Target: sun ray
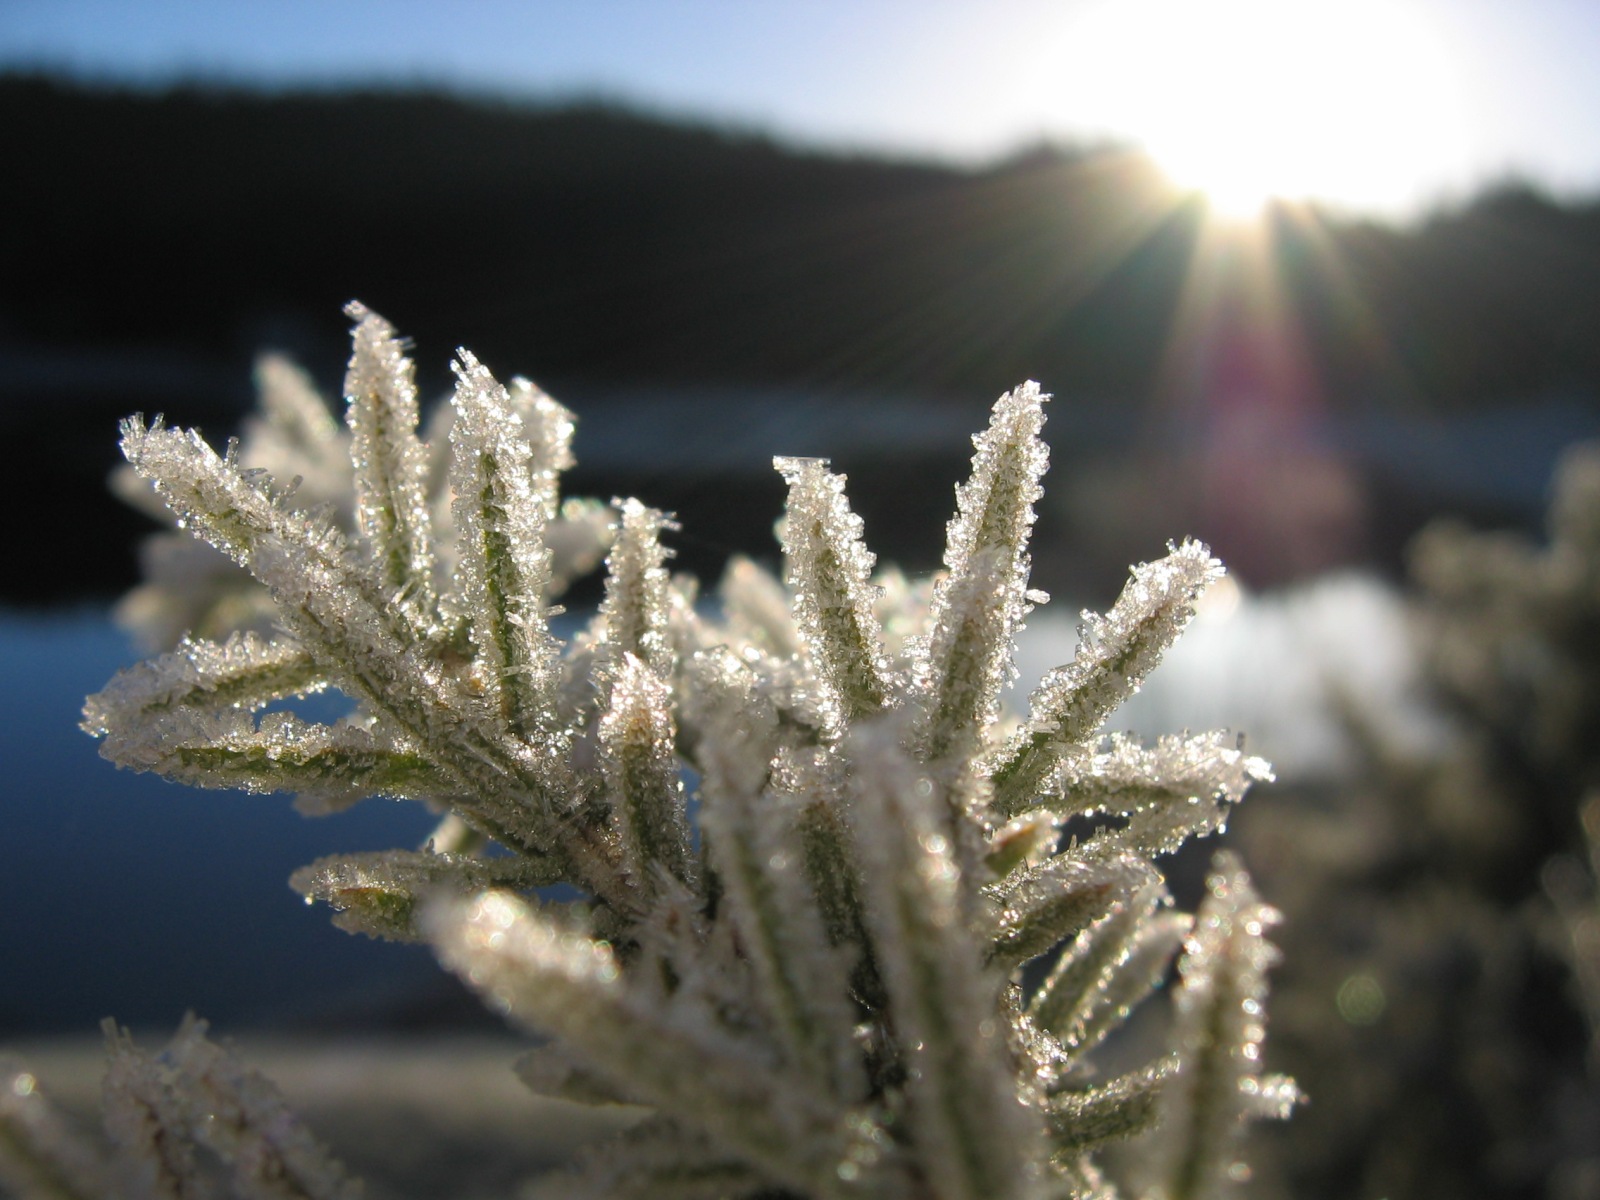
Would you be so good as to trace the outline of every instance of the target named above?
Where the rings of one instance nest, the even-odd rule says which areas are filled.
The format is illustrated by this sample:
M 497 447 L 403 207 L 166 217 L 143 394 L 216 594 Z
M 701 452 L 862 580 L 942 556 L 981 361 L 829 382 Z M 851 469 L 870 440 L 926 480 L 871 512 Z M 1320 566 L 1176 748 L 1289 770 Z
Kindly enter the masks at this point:
M 1286 277 L 1282 240 L 1292 210 L 1279 203 L 1262 219 L 1249 222 L 1208 221 L 1202 228 L 1173 317 L 1145 427 L 1147 469 L 1159 477 L 1170 503 L 1185 510 L 1196 535 L 1227 547 L 1245 579 L 1256 584 L 1328 567 L 1357 553 L 1367 521 L 1362 489 L 1329 438 L 1329 388 L 1316 340 L 1298 296 Z
M 1373 399 L 1392 404 L 1413 404 L 1420 389 L 1349 261 L 1346 242 L 1362 232 L 1358 226 L 1333 230 L 1317 209 L 1305 206 L 1286 206 L 1283 210 L 1286 232 L 1304 246 L 1307 275 L 1299 289 L 1316 297 L 1329 311 L 1325 333 L 1342 357 L 1350 360 L 1341 373 L 1343 386 L 1363 389 Z
M 961 268 L 945 278 L 930 279 L 918 302 L 901 308 L 893 318 L 840 340 L 833 356 L 814 367 L 817 381 L 866 371 L 891 377 L 907 367 L 932 378 L 956 374 L 976 359 L 1036 347 L 1174 214 L 1179 199 L 1140 153 L 1100 151 L 998 173 L 914 211 L 901 211 L 900 218 L 929 239 L 959 239 L 973 244 L 971 255 L 948 255 L 943 259 Z M 973 230 L 1004 231 L 978 245 Z M 1071 206 L 1041 215 L 1036 208 L 1041 202 Z M 1041 186 L 1036 171 L 1051 172 L 1057 186 Z

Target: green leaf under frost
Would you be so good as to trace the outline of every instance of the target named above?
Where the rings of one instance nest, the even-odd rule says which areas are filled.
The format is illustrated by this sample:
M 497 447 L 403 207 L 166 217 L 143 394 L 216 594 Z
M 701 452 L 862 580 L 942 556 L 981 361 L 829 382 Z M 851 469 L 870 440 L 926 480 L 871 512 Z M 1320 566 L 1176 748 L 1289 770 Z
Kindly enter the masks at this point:
M 282 792 L 298 794 L 307 812 L 333 812 L 369 796 L 384 795 L 399 798 L 428 798 L 448 794 L 452 783 L 410 745 L 388 738 L 364 726 L 307 724 L 288 713 L 269 714 L 256 721 L 244 712 L 175 712 L 140 725 L 134 733 L 108 735 L 101 752 L 122 766 L 196 786 L 261 793 Z
M 417 923 L 420 904 L 442 892 L 466 895 L 493 886 L 529 888 L 560 882 L 564 877 L 559 864 L 518 857 L 479 858 L 443 852 L 415 851 L 383 851 L 328 856 L 295 871 L 289 885 L 309 903 L 320 902 L 335 910 L 334 924 L 345 930 L 387 940 L 414 942 L 424 940 Z
M 458 573 L 472 640 L 479 652 L 477 667 L 490 707 L 513 737 L 531 740 L 548 739 L 555 723 L 554 693 L 558 676 L 559 648 L 548 629 L 545 597 L 550 585 L 550 553 L 543 537 L 549 505 L 535 488 L 532 454 L 507 393 L 475 358 L 463 350 L 456 365 L 455 420 L 451 428 L 451 482 L 455 496 L 453 508 L 461 552 Z
M 664 679 L 673 674 L 675 654 L 670 632 L 669 575 L 664 565 L 671 553 L 660 541 L 661 533 L 678 527 L 662 513 L 631 499 L 615 502 L 618 514 L 615 538 L 607 560 L 606 592 L 600 611 L 603 634 L 600 641 L 605 661 L 614 668 L 623 655 L 634 655 Z
M 898 746 L 898 727 L 881 723 L 858 730 L 847 747 L 854 770 L 848 816 L 855 851 L 861 863 L 863 897 L 875 955 L 888 993 L 888 1016 L 902 1046 L 908 1071 L 909 1133 L 928 1171 L 928 1186 L 940 1200 L 975 1200 L 1024 1194 L 1028 1164 L 1038 1159 L 1035 1141 L 1043 1133 L 1017 1099 L 1004 1040 L 996 1020 L 999 979 L 976 965 L 982 959 L 948 828 L 945 806 L 932 779 Z
M 1200 593 L 1221 575 L 1221 567 L 1202 543 L 1187 540 L 1158 562 L 1137 566 L 1112 609 L 1103 616 L 1085 613 L 1080 645 L 1072 663 L 1049 673 L 1029 698 L 1030 716 L 1026 727 L 997 756 L 992 768 L 996 814 L 1007 818 L 1043 802 L 1056 766 L 1073 751 L 1086 748 L 1111 713 L 1134 692 L 1191 618 Z
M 1141 859 L 1126 856 L 1106 859 L 1059 857 L 1008 878 L 990 890 L 999 908 L 989 952 L 990 961 L 1007 969 L 1045 952 L 1067 938 L 1071 938 L 1157 876 L 1153 867 Z
M 1029 1002 L 1028 1015 L 1058 1038 L 1063 1048 L 1076 1059 L 1089 1051 L 1161 982 L 1191 923 L 1189 914 L 1161 910 L 1168 897 L 1164 884 L 1152 880 L 1085 929 L 1052 968 Z
M 694 874 L 684 791 L 676 761 L 668 684 L 631 653 L 626 653 L 607 682 L 609 696 L 596 728 L 600 763 L 609 794 L 626 867 L 637 887 L 647 895 L 655 890 L 655 871 L 664 871 L 685 884 L 693 882 Z
M 893 699 L 881 629 L 872 609 L 876 594 L 869 578 L 875 559 L 861 542 L 862 521 L 850 509 L 844 494 L 845 477 L 829 473 L 826 460 L 778 457 L 773 463 L 790 487 L 782 534 L 786 560 L 785 577 L 794 594 L 794 617 L 807 653 L 839 709 L 837 721 L 852 721 L 881 712 Z
M 772 795 L 746 796 L 709 793 L 701 821 L 710 845 L 710 860 L 723 885 L 736 924 L 760 985 L 760 997 L 792 1067 L 821 1091 L 845 1105 L 865 1099 L 866 1082 L 854 1033 L 855 1016 L 848 990 L 847 961 L 830 942 L 824 917 L 806 874 L 804 843 L 799 831 L 800 805 Z
M 520 1025 L 566 1038 L 597 1071 L 667 1112 L 692 1112 L 711 1140 L 785 1185 L 826 1198 L 868 1194 L 869 1171 L 862 1170 L 861 1129 L 820 1096 L 777 1074 L 757 1048 L 716 1033 L 709 1024 L 687 1024 L 629 985 L 611 947 L 551 923 L 505 892 L 489 892 L 470 902 L 439 902 L 425 920 L 442 960 Z M 844 1163 L 857 1164 L 857 1171 L 840 1173 Z
M 226 1194 L 239 1200 L 358 1200 L 361 1190 L 286 1106 L 275 1085 L 205 1037 L 207 1024 L 189 1015 L 159 1058 L 146 1053 L 109 1019 L 105 1024 L 109 1064 L 103 1091 L 106 1129 L 117 1149 L 112 1164 L 126 1186 L 118 1194 L 188 1197 L 198 1194 L 197 1150 L 224 1166 Z
M 1246 755 L 1237 744 L 1230 745 L 1223 733 L 1217 732 L 1189 737 L 1162 737 L 1149 749 L 1122 735 L 1112 735 L 1107 752 L 1071 762 L 1061 772 L 1062 807 L 1075 815 L 1111 815 L 1128 819 L 1125 828 L 1101 832 L 1085 844 L 1085 852 L 1100 855 L 1121 853 L 1153 858 L 1177 851 L 1188 839 L 1223 832 L 1232 810 L 1254 783 L 1273 779 L 1271 768 L 1263 759 Z
M 919 736 L 929 760 L 964 759 L 984 749 L 985 735 L 996 719 L 999 694 L 1014 674 L 1014 636 L 1032 603 L 1044 598 L 1027 590 L 1030 565 L 1027 547 L 1035 515 L 1032 505 L 1043 494 L 1039 482 L 1048 464 L 1048 450 L 1041 438 L 1044 396 L 1032 382 L 999 398 L 986 431 L 975 437 L 971 476 L 957 489 L 958 511 L 948 526 L 945 556 L 946 575 L 936 583 L 929 616 L 930 627 L 914 666 L 922 700 Z
M 138 726 L 176 711 L 256 710 L 274 701 L 320 691 L 326 684 L 325 676 L 305 650 L 291 640 L 268 641 L 252 633 L 232 635 L 223 643 L 184 638 L 175 650 L 119 672 L 107 687 L 86 701 L 82 726 L 90 734 L 119 738 L 134 737 Z
M 1241 1173 L 1233 1170 L 1247 1117 L 1286 1114 L 1291 1104 L 1259 1104 L 1265 1085 L 1259 1073 L 1265 1016 L 1266 971 L 1277 959 L 1277 951 L 1266 939 L 1265 930 L 1280 919 L 1276 911 L 1261 902 L 1236 855 L 1225 851 L 1214 856 L 1207 897 L 1199 911 L 1179 965 L 1181 984 L 1175 996 L 1176 1019 L 1172 1043 L 1179 1067 L 1162 1089 L 1161 1130 L 1151 1154 L 1157 1182 L 1151 1194 L 1159 1200 L 1220 1200 L 1237 1192 Z M 1273 1079 L 1271 1091 L 1283 1092 L 1282 1080 Z
M 1106 1142 L 1136 1136 L 1152 1127 L 1156 1120 L 1161 1089 L 1176 1069 L 1176 1059 L 1165 1059 L 1153 1065 L 1079 1092 L 1065 1092 L 1050 1098 L 1046 1110 L 1056 1153 L 1067 1156 L 1077 1156 Z
M 417 436 L 419 413 L 413 366 L 391 324 L 355 301 L 345 311 L 354 322 L 353 351 L 345 381 L 348 425 L 351 431 L 358 527 L 365 536 L 378 577 L 421 632 L 435 621 L 431 521 L 425 488 L 427 465 L 425 449 Z

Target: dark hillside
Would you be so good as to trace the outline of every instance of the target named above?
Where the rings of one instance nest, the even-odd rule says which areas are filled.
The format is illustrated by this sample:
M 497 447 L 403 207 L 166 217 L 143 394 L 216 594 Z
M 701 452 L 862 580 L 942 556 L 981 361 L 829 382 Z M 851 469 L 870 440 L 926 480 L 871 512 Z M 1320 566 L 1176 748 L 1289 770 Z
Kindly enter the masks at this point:
M 425 94 L 259 94 L 188 89 L 157 93 L 89 89 L 37 77 L 0 78 L 0 158 L 9 168 L 0 201 L 0 405 L 10 437 L 35 448 L 9 479 L 26 502 L 43 495 L 80 536 L 99 535 L 100 588 L 127 582 L 126 531 L 84 507 L 110 461 L 114 418 L 139 409 L 225 433 L 249 400 L 249 361 L 260 348 L 287 349 L 334 386 L 346 352 L 339 306 L 358 296 L 413 336 L 429 394 L 446 387 L 449 350 L 465 341 L 499 372 L 530 372 L 592 417 L 613 398 L 698 389 L 809 400 L 965 407 L 964 429 L 1001 390 L 1032 377 L 1072 400 L 1072 418 L 1101 439 L 1058 444 L 1058 453 L 1102 456 L 1144 428 L 1191 446 L 1198 432 L 1169 418 L 1208 412 L 1219 388 L 1272 392 L 1275 380 L 1249 375 L 1265 359 L 1227 326 L 1250 310 L 1238 297 L 1212 296 L 1214 346 L 1240 348 L 1245 377 L 1175 367 L 1170 351 L 1205 233 L 1201 203 L 1173 193 L 1147 161 L 1126 151 L 1038 149 L 981 170 L 796 150 L 753 134 L 692 127 L 596 105 L 538 109 Z M 1600 393 L 1600 205 L 1560 204 L 1527 188 L 1507 187 L 1408 230 L 1283 210 L 1272 224 L 1271 282 L 1317 380 L 1309 412 L 1437 414 L 1563 396 L 1593 408 Z M 43 572 L 7 595 L 42 598 L 79 588 Z M 55 532 L 30 524 L 22 546 L 43 553 Z M 926 475 L 953 478 L 964 442 Z M 580 481 L 606 490 L 655 482 L 630 477 Z M 651 499 L 692 509 L 681 488 Z M 748 530 L 701 529 L 734 542 Z
M 359 294 L 438 346 L 469 335 L 486 355 L 582 378 L 868 385 L 965 395 L 1038 374 L 1065 391 L 1142 399 L 1193 250 L 1197 211 L 1168 192 L 1145 161 L 1122 152 L 1039 151 L 984 171 L 798 152 L 757 136 L 695 128 L 597 106 L 541 110 L 414 94 L 265 96 L 192 90 L 155 94 L 84 90 L 37 78 L 0 79 L 0 154 L 11 165 L 0 238 L 0 326 L 11 338 L 65 346 L 175 344 L 232 355 L 276 331 L 323 327 L 332 305 Z M 1559 204 L 1528 188 L 1506 187 L 1410 231 L 1328 219 L 1279 221 L 1284 281 L 1332 378 L 1353 395 L 1399 381 L 1418 398 L 1443 405 L 1600 381 L 1600 207 Z M 1374 328 L 1392 360 L 1375 359 Z
M 1149 209 L 1154 182 L 1136 162 L 1084 171 L 1060 156 L 980 177 L 935 167 L 796 153 L 756 137 L 689 128 L 595 107 L 536 112 L 418 95 L 259 97 L 192 92 L 150 96 L 77 92 L 39 81 L 14 80 L 0 88 L 0 153 L 27 168 L 7 191 L 0 312 L 16 336 L 60 345 L 174 343 L 226 354 L 283 325 L 324 327 L 338 302 L 358 294 L 436 347 L 470 336 L 485 358 L 531 364 L 550 375 L 629 380 L 868 382 L 952 391 L 1020 376 L 1060 319 L 1074 281 L 1074 242 L 1099 246 L 1131 202 Z
M 1328 222 L 1312 235 L 1290 226 L 1280 230 L 1286 278 L 1324 359 L 1328 379 L 1345 395 L 1401 394 L 1439 411 L 1555 391 L 1600 392 L 1600 202 L 1561 204 L 1528 185 L 1509 184 L 1485 192 L 1461 208 L 1435 215 L 1415 229 L 1398 229 L 1362 222 Z

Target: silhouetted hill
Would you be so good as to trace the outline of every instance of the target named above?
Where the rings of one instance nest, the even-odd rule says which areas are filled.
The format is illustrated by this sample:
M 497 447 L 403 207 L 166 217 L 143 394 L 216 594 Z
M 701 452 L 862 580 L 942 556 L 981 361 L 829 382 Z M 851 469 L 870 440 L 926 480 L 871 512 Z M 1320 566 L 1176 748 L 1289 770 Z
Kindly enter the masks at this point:
M 1562 391 L 1600 392 L 1600 199 L 1561 204 L 1525 182 L 1492 187 L 1460 207 L 1434 214 L 1415 228 L 1392 228 L 1373 223 L 1329 221 L 1308 232 L 1303 226 L 1280 225 L 1282 261 L 1290 291 L 1325 361 L 1325 376 L 1334 394 L 1403 392 L 1439 410 Z
M 180 344 L 213 353 L 235 351 L 283 329 L 338 327 L 337 305 L 356 294 L 440 351 L 469 336 L 482 356 L 555 375 L 613 379 L 838 382 L 982 392 L 1055 364 L 1066 306 L 1054 304 L 1130 203 L 1149 209 L 1157 186 L 1147 166 L 1131 159 L 1083 164 L 1054 155 L 980 175 L 924 165 L 799 153 L 754 136 L 699 129 L 593 106 L 539 111 L 420 95 L 258 96 L 189 91 L 155 95 L 80 91 L 37 79 L 0 84 L 0 151 L 23 168 L 6 191 L 0 314 L 16 336 L 55 343 Z M 1138 377 L 1110 350 L 1089 355 L 1072 374 L 1109 387 Z M 1159 334 L 1159 320 L 1146 317 L 1117 340 Z
M 1199 221 L 1197 206 L 1169 193 L 1147 162 L 1126 152 L 1038 151 L 983 171 L 796 151 L 757 136 L 687 126 L 596 106 L 541 110 L 417 94 L 255 94 L 184 90 L 160 94 L 88 90 L 36 78 L 0 79 L 0 152 L 10 165 L 0 244 L 0 321 L 13 338 L 68 345 L 184 346 L 216 355 L 252 350 L 264 336 L 319 339 L 338 303 L 358 294 L 435 347 L 469 337 L 485 356 L 561 377 L 844 385 L 980 396 L 1031 374 L 1066 392 L 1143 399 L 1188 270 Z M 1562 206 L 1528 189 L 1507 188 L 1408 231 L 1355 222 L 1279 220 L 1282 277 L 1337 392 L 1400 388 L 1448 404 L 1600 381 L 1600 206 Z
M 1185 295 L 1202 295 L 1225 320 L 1245 320 L 1248 304 L 1195 290 L 1195 256 L 1206 235 L 1203 205 L 1173 192 L 1147 160 L 1125 150 L 1040 148 L 984 169 L 803 151 L 749 133 L 696 127 L 595 105 L 540 109 L 426 94 L 261 94 L 192 89 L 155 93 L 92 89 L 38 77 L 0 78 L 0 216 L 0 402 L 9 436 L 25 444 L 89 446 L 68 467 L 36 454 L 10 475 L 13 489 L 65 498 L 94 487 L 111 458 L 111 422 L 130 410 L 160 411 L 223 433 L 249 397 L 248 362 L 261 347 L 289 349 L 331 384 L 346 354 L 339 305 L 358 296 L 413 336 L 429 393 L 444 389 L 449 349 L 465 341 L 499 372 L 528 371 L 585 408 L 617 391 L 712 386 L 823 397 L 894 396 L 964 405 L 973 418 L 1003 389 L 1032 377 L 1130 432 L 1148 412 L 1181 412 L 1207 384 L 1175 372 L 1170 352 Z M 1529 189 L 1505 188 L 1405 230 L 1283 209 L 1272 222 L 1271 280 L 1318 383 L 1317 405 L 1348 414 L 1385 402 L 1424 412 L 1568 392 L 1588 404 L 1600 393 L 1600 204 L 1559 204 Z

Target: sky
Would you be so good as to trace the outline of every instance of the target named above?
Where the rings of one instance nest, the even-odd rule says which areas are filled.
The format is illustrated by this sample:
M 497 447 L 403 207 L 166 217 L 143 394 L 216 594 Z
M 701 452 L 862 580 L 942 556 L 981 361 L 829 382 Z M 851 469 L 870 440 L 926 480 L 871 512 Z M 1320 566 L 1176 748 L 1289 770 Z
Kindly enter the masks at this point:
M 1464 194 L 1485 181 L 1524 176 L 1566 194 L 1600 192 L 1600 4 L 1590 0 L 883 0 L 480 0 L 445 4 L 406 0 L 0 0 L 0 68 L 47 67 L 101 79 L 156 84 L 194 77 L 264 86 L 420 83 L 545 100 L 594 95 L 768 132 L 807 144 L 973 161 L 993 159 L 1041 137 L 1144 145 L 1180 184 L 1205 189 L 1221 204 L 1247 208 L 1269 193 L 1393 216 Z

